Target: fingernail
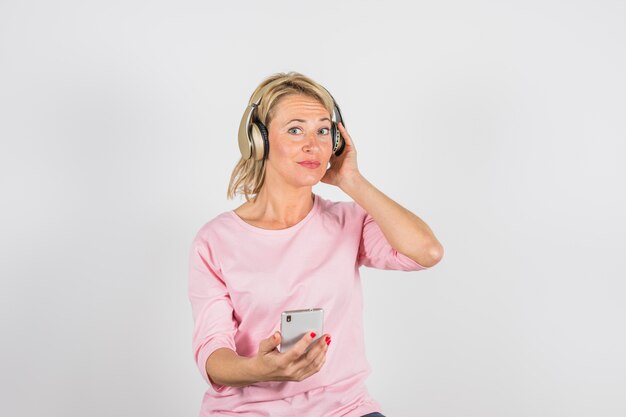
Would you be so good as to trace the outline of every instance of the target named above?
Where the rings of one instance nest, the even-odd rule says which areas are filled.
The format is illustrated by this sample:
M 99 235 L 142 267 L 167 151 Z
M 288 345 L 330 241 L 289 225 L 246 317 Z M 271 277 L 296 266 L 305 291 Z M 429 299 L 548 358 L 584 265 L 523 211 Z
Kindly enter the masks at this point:
M 330 337 L 328 336 L 326 336 L 325 340 L 327 345 L 329 345 L 331 341 Z
M 313 338 L 317 335 L 316 334 L 315 332 L 311 332 L 310 334 L 311 338 Z

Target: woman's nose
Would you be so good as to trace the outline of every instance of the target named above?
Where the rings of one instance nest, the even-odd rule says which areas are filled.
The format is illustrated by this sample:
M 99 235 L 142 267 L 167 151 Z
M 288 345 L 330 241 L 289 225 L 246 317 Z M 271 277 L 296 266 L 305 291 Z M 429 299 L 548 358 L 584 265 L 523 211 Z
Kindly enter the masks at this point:
M 319 144 L 317 135 L 314 133 L 309 133 L 306 138 L 306 144 L 309 149 L 314 148 L 319 148 Z

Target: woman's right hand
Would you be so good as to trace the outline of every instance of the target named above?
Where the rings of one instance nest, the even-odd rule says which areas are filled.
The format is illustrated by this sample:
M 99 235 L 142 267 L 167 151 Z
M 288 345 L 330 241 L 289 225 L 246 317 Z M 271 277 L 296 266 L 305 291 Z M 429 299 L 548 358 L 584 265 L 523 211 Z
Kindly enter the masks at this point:
M 258 352 L 255 358 L 258 371 L 263 381 L 301 381 L 318 372 L 326 361 L 326 354 L 331 339 L 329 334 L 325 334 L 316 341 L 305 354 L 306 347 L 313 341 L 315 336 L 310 334 L 306 334 L 286 352 L 278 352 L 277 347 L 280 343 L 282 336 L 279 332 L 275 332 L 272 336 L 260 342 Z

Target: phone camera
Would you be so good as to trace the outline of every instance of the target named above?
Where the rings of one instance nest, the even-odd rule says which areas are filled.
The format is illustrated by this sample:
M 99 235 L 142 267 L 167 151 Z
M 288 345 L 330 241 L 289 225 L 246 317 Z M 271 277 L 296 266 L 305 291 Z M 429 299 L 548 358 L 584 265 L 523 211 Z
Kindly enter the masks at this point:
M 291 315 L 287 315 L 287 319 L 286 320 L 287 322 L 291 322 Z

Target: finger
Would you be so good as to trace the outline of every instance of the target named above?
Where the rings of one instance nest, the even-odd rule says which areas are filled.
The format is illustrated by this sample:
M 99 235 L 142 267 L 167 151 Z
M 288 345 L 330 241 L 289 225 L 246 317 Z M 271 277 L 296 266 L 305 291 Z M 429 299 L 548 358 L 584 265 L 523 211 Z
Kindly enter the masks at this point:
M 330 335 L 326 334 L 325 334 L 316 341 L 305 355 L 309 361 L 311 361 L 321 353 L 319 352 L 324 352 L 326 351 L 328 346 L 325 340 Z
M 301 357 L 297 364 L 302 367 L 306 369 L 310 368 L 311 366 L 315 367 L 315 364 L 321 360 L 320 357 L 325 357 L 326 353 L 328 349 L 328 345 L 325 340 L 331 335 L 327 334 L 319 338 L 321 340 L 316 341 L 306 354 Z
M 353 149 L 354 147 L 353 142 L 351 137 L 341 122 L 338 123 L 338 124 L 342 137 L 344 137 L 348 145 L 350 145 Z
M 309 363 L 305 365 L 303 371 L 306 376 L 309 376 L 319 371 L 323 365 L 326 361 L 327 353 L 327 346 L 326 348 L 322 348 L 318 351 L 317 355 L 313 357 Z M 323 346 L 326 346 L 325 342 Z
M 299 358 L 304 354 L 307 347 L 313 341 L 315 337 L 315 333 L 311 331 L 306 333 L 287 353 L 289 354 L 289 358 L 291 361 L 295 361 Z
M 273 335 L 266 339 L 261 340 L 260 345 L 260 350 L 265 353 L 273 351 L 280 343 L 280 333 L 276 331 Z
M 338 125 L 340 132 L 344 135 L 349 137 L 349 135 L 344 125 L 340 122 L 339 121 Z
M 325 361 L 325 349 L 318 343 L 321 341 L 315 341 L 309 350 L 301 355 L 295 360 L 294 360 L 290 366 L 291 370 L 290 372 L 296 379 L 300 381 L 317 372 L 320 362 Z M 296 348 L 295 344 L 292 350 Z M 323 337 L 321 338 L 323 342 Z

